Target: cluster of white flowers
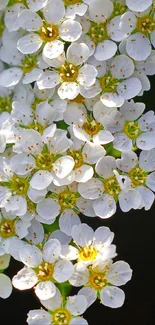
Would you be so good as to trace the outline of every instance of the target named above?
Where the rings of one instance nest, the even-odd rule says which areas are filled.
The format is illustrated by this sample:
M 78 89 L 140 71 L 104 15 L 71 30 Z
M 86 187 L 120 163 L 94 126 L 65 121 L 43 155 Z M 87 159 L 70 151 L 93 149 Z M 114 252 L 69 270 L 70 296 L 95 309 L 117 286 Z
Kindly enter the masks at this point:
M 141 102 L 135 102 L 133 97 L 140 96 L 151 88 L 148 76 L 155 75 L 155 0 L 0 0 L 0 210 L 0 268 L 2 272 L 9 266 L 10 256 L 23 263 L 24 267 L 11 280 L 5 275 L 0 273 L 0 297 L 6 298 L 11 294 L 12 285 L 20 290 L 25 290 L 34 287 L 36 295 L 45 309 L 29 311 L 27 321 L 29 325 L 88 325 L 82 316 L 86 309 L 98 298 L 103 305 L 113 308 L 121 307 L 125 298 L 123 290 L 118 288 L 131 279 L 132 271 L 127 263 L 123 261 L 112 262 L 116 254 L 116 246 L 111 244 L 114 236 L 110 229 L 103 226 L 94 231 L 88 225 L 81 222 L 80 213 L 88 217 L 108 218 L 115 214 L 118 203 L 123 213 L 133 209 L 150 209 L 155 199 L 155 116 L 153 111 L 144 112 L 145 104 Z M 81 287 L 76 296 L 66 296 L 72 287 Z

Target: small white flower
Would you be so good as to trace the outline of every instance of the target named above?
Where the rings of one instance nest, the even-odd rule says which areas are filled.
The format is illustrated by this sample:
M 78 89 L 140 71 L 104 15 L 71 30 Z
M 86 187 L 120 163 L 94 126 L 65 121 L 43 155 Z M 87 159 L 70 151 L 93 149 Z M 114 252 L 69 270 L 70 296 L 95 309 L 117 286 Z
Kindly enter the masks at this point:
M 34 246 L 30 245 L 26 245 L 21 249 L 19 253 L 21 261 L 25 264 L 25 267 L 17 273 L 17 275 L 13 277 L 13 286 L 20 290 L 24 290 L 32 288 L 35 284 L 35 292 L 37 296 L 38 296 L 40 300 L 46 300 L 51 298 L 55 295 L 56 291 L 56 287 L 52 280 L 58 282 L 56 283 L 61 283 L 67 281 L 71 276 L 73 272 L 73 266 L 71 262 L 67 260 L 60 258 L 61 250 L 61 246 L 60 242 L 56 239 L 49 239 L 45 244 L 42 251 L 38 248 Z
M 74 267 L 74 273 L 71 279 L 69 280 L 71 284 L 78 287 L 81 286 L 85 286 L 77 293 L 80 295 L 84 295 L 87 299 L 89 306 L 94 303 L 97 298 L 99 298 L 102 304 L 109 307 L 113 308 L 117 308 L 122 306 L 124 302 L 125 296 L 124 291 L 117 287 L 126 284 L 130 280 L 132 275 L 132 271 L 130 268 L 129 264 L 123 261 L 119 261 L 114 263 L 110 260 L 107 262 L 99 261 L 93 264 L 91 268 L 84 265 L 76 264 Z
M 88 306 L 88 303 L 86 298 L 82 295 L 69 296 L 67 300 L 68 301 L 63 301 L 63 297 L 61 296 L 59 291 L 57 290 L 56 294 L 53 298 L 46 300 L 40 302 L 50 311 L 48 312 L 44 310 L 38 310 L 30 311 L 28 314 L 28 320 L 27 318 L 28 325 L 39 325 L 40 323 L 43 325 L 62 325 L 63 323 L 67 325 L 88 325 L 87 321 L 82 317 L 80 317 L 86 310 Z
M 83 87 L 89 87 L 94 84 L 97 75 L 97 71 L 93 65 L 87 64 L 82 64 L 87 60 L 89 56 L 89 48 L 83 43 L 79 44 L 75 42 L 69 46 L 66 55 L 65 59 L 65 55 L 61 56 L 56 60 L 51 60 L 49 63 L 51 67 L 51 71 L 46 71 L 42 74 L 40 76 L 37 83 L 39 89 L 46 89 L 55 87 L 61 83 L 61 85 L 58 89 L 58 94 L 62 100 L 67 98 L 71 100 L 75 98 L 80 94 Z

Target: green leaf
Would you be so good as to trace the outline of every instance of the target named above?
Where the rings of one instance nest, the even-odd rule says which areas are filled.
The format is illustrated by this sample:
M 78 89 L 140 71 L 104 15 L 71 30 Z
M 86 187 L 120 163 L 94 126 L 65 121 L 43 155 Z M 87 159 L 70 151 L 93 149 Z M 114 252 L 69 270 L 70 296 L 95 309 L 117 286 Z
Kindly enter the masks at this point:
M 67 281 L 66 282 L 57 284 L 57 287 L 60 291 L 63 297 L 65 297 L 69 295 L 72 289 L 72 285 Z

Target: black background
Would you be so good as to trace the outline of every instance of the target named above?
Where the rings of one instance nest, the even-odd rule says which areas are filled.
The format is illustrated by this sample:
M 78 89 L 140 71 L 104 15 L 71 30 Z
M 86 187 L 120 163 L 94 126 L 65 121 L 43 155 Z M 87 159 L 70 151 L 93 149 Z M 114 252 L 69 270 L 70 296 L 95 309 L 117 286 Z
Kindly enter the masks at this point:
M 90 325 L 155 325 L 155 211 L 155 206 L 153 206 L 151 210 L 147 211 L 141 210 L 133 210 L 127 213 L 123 213 L 118 209 L 116 214 L 108 220 L 102 220 L 98 218 L 82 218 L 82 222 L 87 222 L 95 229 L 102 225 L 108 226 L 115 234 L 114 242 L 117 246 L 118 257 L 114 260 L 124 260 L 129 263 L 133 271 L 133 276 L 131 281 L 121 288 L 125 291 L 126 297 L 125 303 L 122 308 L 116 309 L 105 307 L 98 302 L 91 306 L 84 315 Z M 0 325 L 26 325 L 27 311 L 40 308 L 39 302 L 35 296 L 33 290 L 34 289 L 22 292 L 14 289 L 11 297 L 6 300 L 0 300 Z M 155 77 L 150 78 L 152 87 L 150 91 L 145 93 L 143 97 L 139 97 L 136 101 L 142 101 L 146 103 L 147 110 L 154 110 L 154 93 Z M 12 261 L 9 268 L 5 272 L 12 278 L 22 266 L 20 263 Z

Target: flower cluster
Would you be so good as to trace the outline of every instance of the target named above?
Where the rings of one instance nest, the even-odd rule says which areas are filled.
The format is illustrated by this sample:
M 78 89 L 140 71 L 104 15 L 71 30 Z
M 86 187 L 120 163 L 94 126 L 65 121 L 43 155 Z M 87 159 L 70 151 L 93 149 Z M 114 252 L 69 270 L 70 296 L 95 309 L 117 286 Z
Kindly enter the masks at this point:
M 150 89 L 149 76 L 155 74 L 155 2 L 150 0 L 1 0 L 0 5 L 0 211 L 0 269 L 5 270 L 8 266 L 11 257 L 23 263 L 23 268 L 11 280 L 5 275 L 0 273 L 0 296 L 5 299 L 11 294 L 12 285 L 19 290 L 34 289 L 36 295 L 45 309 L 30 311 L 26 322 L 30 325 L 88 325 L 82 314 L 98 298 L 103 305 L 113 308 L 122 307 L 125 297 L 124 292 L 119 287 L 131 279 L 132 271 L 125 261 L 113 261 L 116 255 L 116 247 L 112 243 L 114 235 L 109 228 L 103 226 L 95 230 L 83 223 L 80 216 L 93 217 L 108 218 L 115 214 L 118 205 L 124 213 L 132 209 L 150 209 L 155 199 L 155 116 L 152 110 L 145 112 L 145 104 L 134 99 Z M 72 287 L 80 287 L 75 296 L 69 296 Z

